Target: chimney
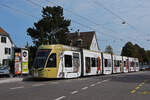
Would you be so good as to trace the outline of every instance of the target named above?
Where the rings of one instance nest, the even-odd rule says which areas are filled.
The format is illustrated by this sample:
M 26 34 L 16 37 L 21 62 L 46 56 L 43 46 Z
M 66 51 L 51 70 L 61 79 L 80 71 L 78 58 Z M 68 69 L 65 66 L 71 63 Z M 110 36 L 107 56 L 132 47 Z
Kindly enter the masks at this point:
M 77 33 L 78 37 L 80 37 L 80 30 L 78 28 Z

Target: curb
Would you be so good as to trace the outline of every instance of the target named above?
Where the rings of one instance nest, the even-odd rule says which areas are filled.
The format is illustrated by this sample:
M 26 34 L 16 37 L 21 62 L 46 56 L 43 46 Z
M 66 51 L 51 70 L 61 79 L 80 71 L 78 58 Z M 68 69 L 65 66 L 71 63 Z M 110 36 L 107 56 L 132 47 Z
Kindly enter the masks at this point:
M 0 80 L 0 84 L 7 83 L 18 82 L 23 80 L 23 78 L 10 78 L 8 79 Z

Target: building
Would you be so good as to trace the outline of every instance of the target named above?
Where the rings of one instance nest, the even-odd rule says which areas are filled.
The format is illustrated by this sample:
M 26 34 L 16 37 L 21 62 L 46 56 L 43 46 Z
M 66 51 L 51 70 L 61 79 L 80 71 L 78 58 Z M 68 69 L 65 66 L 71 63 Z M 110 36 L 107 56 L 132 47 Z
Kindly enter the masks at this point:
M 81 47 L 82 48 L 96 51 L 100 51 L 97 39 L 95 31 L 85 32 L 78 32 L 80 31 L 73 33 L 69 33 L 67 36 L 70 42 L 70 45 L 73 46 Z
M 0 27 L 0 65 L 8 65 L 9 59 L 11 59 L 13 56 L 13 49 L 15 46 L 8 33 Z

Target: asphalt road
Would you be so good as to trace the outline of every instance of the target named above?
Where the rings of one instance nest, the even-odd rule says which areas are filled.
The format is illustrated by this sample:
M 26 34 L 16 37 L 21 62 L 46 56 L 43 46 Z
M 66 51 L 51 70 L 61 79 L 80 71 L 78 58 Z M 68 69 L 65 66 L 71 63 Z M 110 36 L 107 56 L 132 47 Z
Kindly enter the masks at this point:
M 6 83 L 0 84 L 0 100 L 149 100 L 150 98 L 150 71 L 144 72 L 137 72 L 133 73 L 108 75 L 87 77 L 85 78 L 72 79 L 60 80 L 56 80 L 44 79 L 40 80 L 28 78 L 23 81 Z

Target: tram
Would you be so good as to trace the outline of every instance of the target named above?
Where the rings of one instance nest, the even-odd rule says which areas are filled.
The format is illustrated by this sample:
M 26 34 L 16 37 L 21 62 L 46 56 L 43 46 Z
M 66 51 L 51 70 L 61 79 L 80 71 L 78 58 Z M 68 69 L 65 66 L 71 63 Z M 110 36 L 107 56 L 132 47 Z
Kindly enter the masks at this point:
M 35 78 L 76 78 L 86 76 L 96 75 L 109 74 L 121 73 L 122 72 L 139 71 L 139 67 L 138 60 L 137 58 L 130 58 L 123 56 L 112 55 L 110 54 L 104 53 L 97 51 L 93 51 L 79 48 L 75 47 L 67 46 L 59 44 L 55 45 L 42 45 L 39 47 L 37 52 L 36 55 L 33 66 L 32 75 Z M 133 62 L 135 64 L 130 64 Z M 129 59 L 129 63 L 128 61 Z M 129 69 L 130 67 L 130 71 Z

